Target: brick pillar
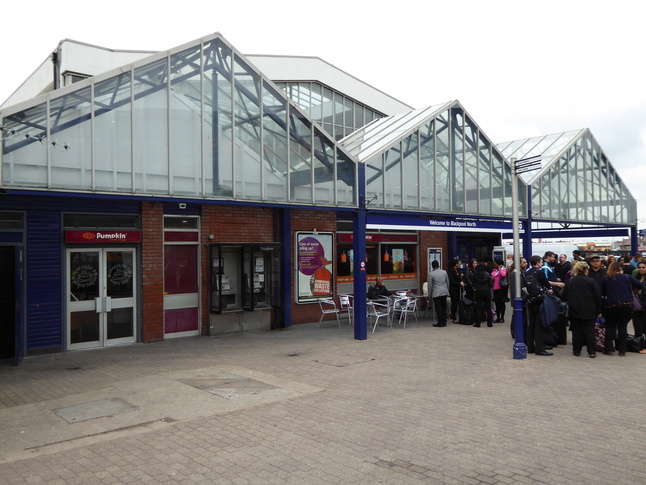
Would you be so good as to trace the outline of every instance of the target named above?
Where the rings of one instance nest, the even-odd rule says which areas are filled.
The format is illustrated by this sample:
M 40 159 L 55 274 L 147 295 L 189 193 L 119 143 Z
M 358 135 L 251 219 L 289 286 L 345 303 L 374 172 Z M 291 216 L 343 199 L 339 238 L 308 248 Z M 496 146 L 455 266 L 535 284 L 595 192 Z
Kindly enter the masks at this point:
M 164 256 L 163 233 L 163 204 L 155 202 L 143 202 L 141 207 L 142 219 L 142 303 L 142 334 L 144 343 L 154 342 L 163 340 L 164 332 L 163 296 L 164 286 L 164 268 L 163 264 Z

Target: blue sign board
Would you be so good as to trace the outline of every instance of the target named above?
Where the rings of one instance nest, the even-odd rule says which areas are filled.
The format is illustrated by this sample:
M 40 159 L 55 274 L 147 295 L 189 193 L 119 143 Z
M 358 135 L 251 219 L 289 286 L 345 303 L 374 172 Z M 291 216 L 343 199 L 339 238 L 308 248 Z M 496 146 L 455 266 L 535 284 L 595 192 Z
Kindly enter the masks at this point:
M 448 218 L 444 219 L 423 217 L 413 217 L 401 216 L 368 214 L 366 228 L 371 229 L 384 228 L 406 230 L 423 230 L 446 231 L 471 232 L 487 232 L 498 233 L 512 230 L 512 223 L 503 221 L 487 221 L 468 219 Z

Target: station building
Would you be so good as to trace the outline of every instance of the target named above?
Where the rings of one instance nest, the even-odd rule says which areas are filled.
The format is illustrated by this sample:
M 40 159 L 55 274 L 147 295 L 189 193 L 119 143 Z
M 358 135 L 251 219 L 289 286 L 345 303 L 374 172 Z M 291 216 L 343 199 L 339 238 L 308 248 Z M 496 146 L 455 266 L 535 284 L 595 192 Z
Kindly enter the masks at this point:
M 358 295 L 355 338 L 366 339 L 365 311 L 361 311 L 367 282 L 382 274 L 390 289 L 421 290 L 431 260 L 487 258 L 512 224 L 512 184 L 517 183 L 526 250 L 530 251 L 532 228 L 539 224 L 599 227 L 636 234 L 636 203 L 588 130 L 495 145 L 457 100 L 416 110 L 317 58 L 242 55 L 218 33 L 164 52 L 117 51 L 65 40 L 0 108 L 2 135 L 0 198 L 0 259 L 7 278 L 2 293 L 2 357 L 19 361 L 24 355 L 255 329 L 273 329 L 319 320 L 318 299 L 346 293 Z M 539 153 L 547 163 L 530 182 L 514 175 L 510 159 Z

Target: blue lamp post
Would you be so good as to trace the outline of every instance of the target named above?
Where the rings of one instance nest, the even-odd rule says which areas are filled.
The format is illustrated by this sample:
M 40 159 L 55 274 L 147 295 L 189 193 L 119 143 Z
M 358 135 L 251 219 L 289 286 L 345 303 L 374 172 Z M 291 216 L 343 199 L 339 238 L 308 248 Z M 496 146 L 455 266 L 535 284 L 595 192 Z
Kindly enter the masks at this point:
M 521 288 L 520 261 L 519 224 L 518 205 L 518 175 L 521 173 L 534 170 L 540 165 L 540 158 L 536 156 L 518 160 L 513 157 L 511 161 L 513 178 L 512 183 L 512 202 L 513 232 L 514 271 L 513 320 L 515 331 L 515 340 L 513 348 L 513 358 L 517 360 L 527 359 L 527 347 L 525 343 L 525 339 L 524 312 L 522 303 Z

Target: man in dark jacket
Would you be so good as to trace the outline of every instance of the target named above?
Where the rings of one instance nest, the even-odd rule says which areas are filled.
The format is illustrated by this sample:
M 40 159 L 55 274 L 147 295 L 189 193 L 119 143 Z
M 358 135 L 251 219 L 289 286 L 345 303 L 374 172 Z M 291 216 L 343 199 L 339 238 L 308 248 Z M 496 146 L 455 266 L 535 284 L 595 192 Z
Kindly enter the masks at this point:
M 460 294 L 464 285 L 462 278 L 459 272 L 460 265 L 460 261 L 456 259 L 449 261 L 448 275 L 449 281 L 449 292 L 451 300 L 451 310 L 450 314 L 453 320 L 453 323 L 459 323 L 457 314 L 460 298 Z
M 558 262 L 555 267 L 556 276 L 560 281 L 565 283 L 567 280 L 566 274 L 572 269 L 572 264 L 567 260 L 567 256 L 564 254 L 559 254 Z
M 601 259 L 599 255 L 591 255 L 587 260 L 589 267 L 588 276 L 594 280 L 598 285 L 599 289 L 601 290 L 603 280 L 606 275 L 607 270 L 601 266 Z
M 594 333 L 595 321 L 602 313 L 602 301 L 600 288 L 591 277 L 587 276 L 589 269 L 588 263 L 576 262 L 573 269 L 574 277 L 569 280 L 562 292 L 562 298 L 568 302 L 573 344 L 573 355 L 579 356 L 585 343 L 589 357 L 596 357 L 595 337 Z
M 377 276 L 375 279 L 375 285 L 369 287 L 367 297 L 370 299 L 379 299 L 390 296 L 390 292 L 385 286 L 381 277 Z
M 540 302 L 534 302 L 528 301 L 527 307 L 528 311 L 528 329 L 526 341 L 528 352 L 541 356 L 551 356 L 554 354 L 545 350 L 544 337 L 544 329 L 540 315 Z M 542 263 L 542 257 L 535 255 L 530 258 L 531 267 L 526 273 L 525 277 L 526 283 L 528 277 L 532 276 L 536 280 L 546 293 L 551 294 L 553 293 L 551 286 L 544 273 L 541 269 Z

